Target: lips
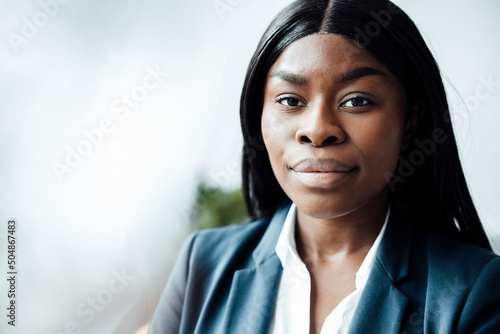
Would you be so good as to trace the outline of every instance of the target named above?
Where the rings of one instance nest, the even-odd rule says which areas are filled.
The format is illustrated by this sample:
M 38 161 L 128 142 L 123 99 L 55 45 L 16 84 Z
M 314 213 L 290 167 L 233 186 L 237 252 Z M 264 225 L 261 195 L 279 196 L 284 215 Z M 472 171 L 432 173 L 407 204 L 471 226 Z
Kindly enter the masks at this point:
M 315 159 L 305 159 L 296 164 L 291 167 L 298 180 L 307 186 L 318 188 L 330 188 L 352 175 L 357 169 L 357 167 L 332 159 L 323 159 L 319 160 Z
M 337 172 L 341 173 L 345 172 L 349 172 L 356 167 L 333 159 L 323 159 L 319 160 L 315 159 L 305 159 L 296 164 L 291 167 L 295 172 L 307 173 L 314 172 Z

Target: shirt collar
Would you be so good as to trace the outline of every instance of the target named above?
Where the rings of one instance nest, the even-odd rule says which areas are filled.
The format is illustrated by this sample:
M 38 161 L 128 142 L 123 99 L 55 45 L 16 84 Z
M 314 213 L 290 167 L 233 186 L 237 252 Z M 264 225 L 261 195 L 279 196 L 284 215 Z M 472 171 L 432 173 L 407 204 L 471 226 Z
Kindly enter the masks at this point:
M 275 251 L 279 258 L 281 262 L 283 268 L 284 268 L 290 255 L 294 260 L 298 259 L 301 261 L 297 251 L 295 239 L 296 209 L 296 204 L 292 203 L 289 210 L 287 215 L 275 249 Z
M 295 239 L 296 214 L 297 208 L 295 203 L 292 203 L 289 210 L 282 228 L 277 244 L 276 243 L 275 251 L 281 262 L 283 269 L 289 263 L 299 263 L 305 267 L 305 265 L 298 254 Z M 389 204 L 384 223 L 378 235 L 367 254 L 356 274 L 355 285 L 358 290 L 365 285 L 374 262 L 376 254 L 385 231 L 391 209 L 391 205 Z

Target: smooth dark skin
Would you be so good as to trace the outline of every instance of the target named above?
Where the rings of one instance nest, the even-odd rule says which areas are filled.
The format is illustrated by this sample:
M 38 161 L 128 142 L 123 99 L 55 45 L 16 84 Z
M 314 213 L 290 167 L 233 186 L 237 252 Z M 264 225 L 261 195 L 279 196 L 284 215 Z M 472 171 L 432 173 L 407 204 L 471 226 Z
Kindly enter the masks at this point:
M 416 111 L 413 107 L 409 118 L 405 117 L 407 109 L 404 93 L 397 79 L 367 51 L 357 46 L 352 42 L 332 34 L 317 34 L 302 38 L 294 42 L 284 51 L 270 69 L 265 84 L 263 113 L 261 122 L 263 136 L 274 174 L 285 193 L 297 206 L 297 225 L 295 237 L 299 254 L 307 267 L 311 278 L 310 315 L 310 333 L 320 333 L 325 318 L 345 297 L 355 290 L 355 275 L 382 226 L 387 212 L 388 200 L 387 176 L 395 170 L 400 152 L 406 148 L 416 127 Z M 335 159 L 355 168 L 344 178 L 332 185 L 316 187 L 303 183 L 292 168 L 300 161 L 307 158 L 322 159 Z M 368 68 L 377 70 L 353 71 L 360 68 Z

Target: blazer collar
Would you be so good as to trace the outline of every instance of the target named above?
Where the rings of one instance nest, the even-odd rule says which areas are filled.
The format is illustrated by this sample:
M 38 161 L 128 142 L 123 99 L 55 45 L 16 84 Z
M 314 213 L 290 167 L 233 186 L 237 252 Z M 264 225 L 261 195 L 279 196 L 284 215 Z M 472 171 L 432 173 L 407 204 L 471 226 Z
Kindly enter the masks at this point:
M 410 250 L 412 235 L 412 228 L 409 217 L 406 217 L 401 208 L 394 201 L 391 205 L 391 212 L 387 226 L 387 229 L 382 240 L 377 256 L 378 260 L 393 283 L 400 281 L 408 275 L 409 265 Z
M 403 214 L 403 210 L 393 202 L 387 228 L 378 251 L 376 260 L 360 299 L 349 329 L 349 334 L 376 333 L 398 333 L 404 320 L 404 314 L 409 302 L 408 296 L 399 288 L 397 283 L 408 276 L 412 238 L 412 228 L 410 224 L 410 219 Z
M 271 219 L 265 232 L 256 248 L 252 254 L 254 261 L 254 266 L 235 271 L 232 281 L 224 317 L 222 328 L 222 333 L 238 333 L 244 334 L 267 333 L 269 329 L 275 306 L 276 298 L 282 271 L 281 263 L 275 252 L 275 247 L 277 242 L 291 203 L 287 202 L 280 206 Z
M 275 248 L 277 243 L 284 223 L 292 203 L 288 200 L 282 203 L 272 217 L 270 221 L 267 229 L 258 245 L 254 251 L 252 255 L 254 259 L 256 264 L 259 265 L 271 257 L 277 256 L 275 252 Z

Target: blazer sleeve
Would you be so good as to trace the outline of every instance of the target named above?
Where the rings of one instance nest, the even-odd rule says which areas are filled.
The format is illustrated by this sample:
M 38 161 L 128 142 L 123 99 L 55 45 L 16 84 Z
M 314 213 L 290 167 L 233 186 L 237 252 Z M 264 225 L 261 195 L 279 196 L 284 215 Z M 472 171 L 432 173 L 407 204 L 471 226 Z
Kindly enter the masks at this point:
M 474 283 L 464 306 L 463 311 L 458 324 L 457 331 L 459 333 L 491 334 L 500 333 L 500 257 L 495 257 L 484 266 Z
M 189 273 L 189 261 L 194 241 L 196 235 L 194 232 L 186 241 L 182 248 L 179 256 L 174 266 L 158 304 L 152 319 L 148 334 L 179 334 L 181 319 L 185 298 L 186 285 Z

